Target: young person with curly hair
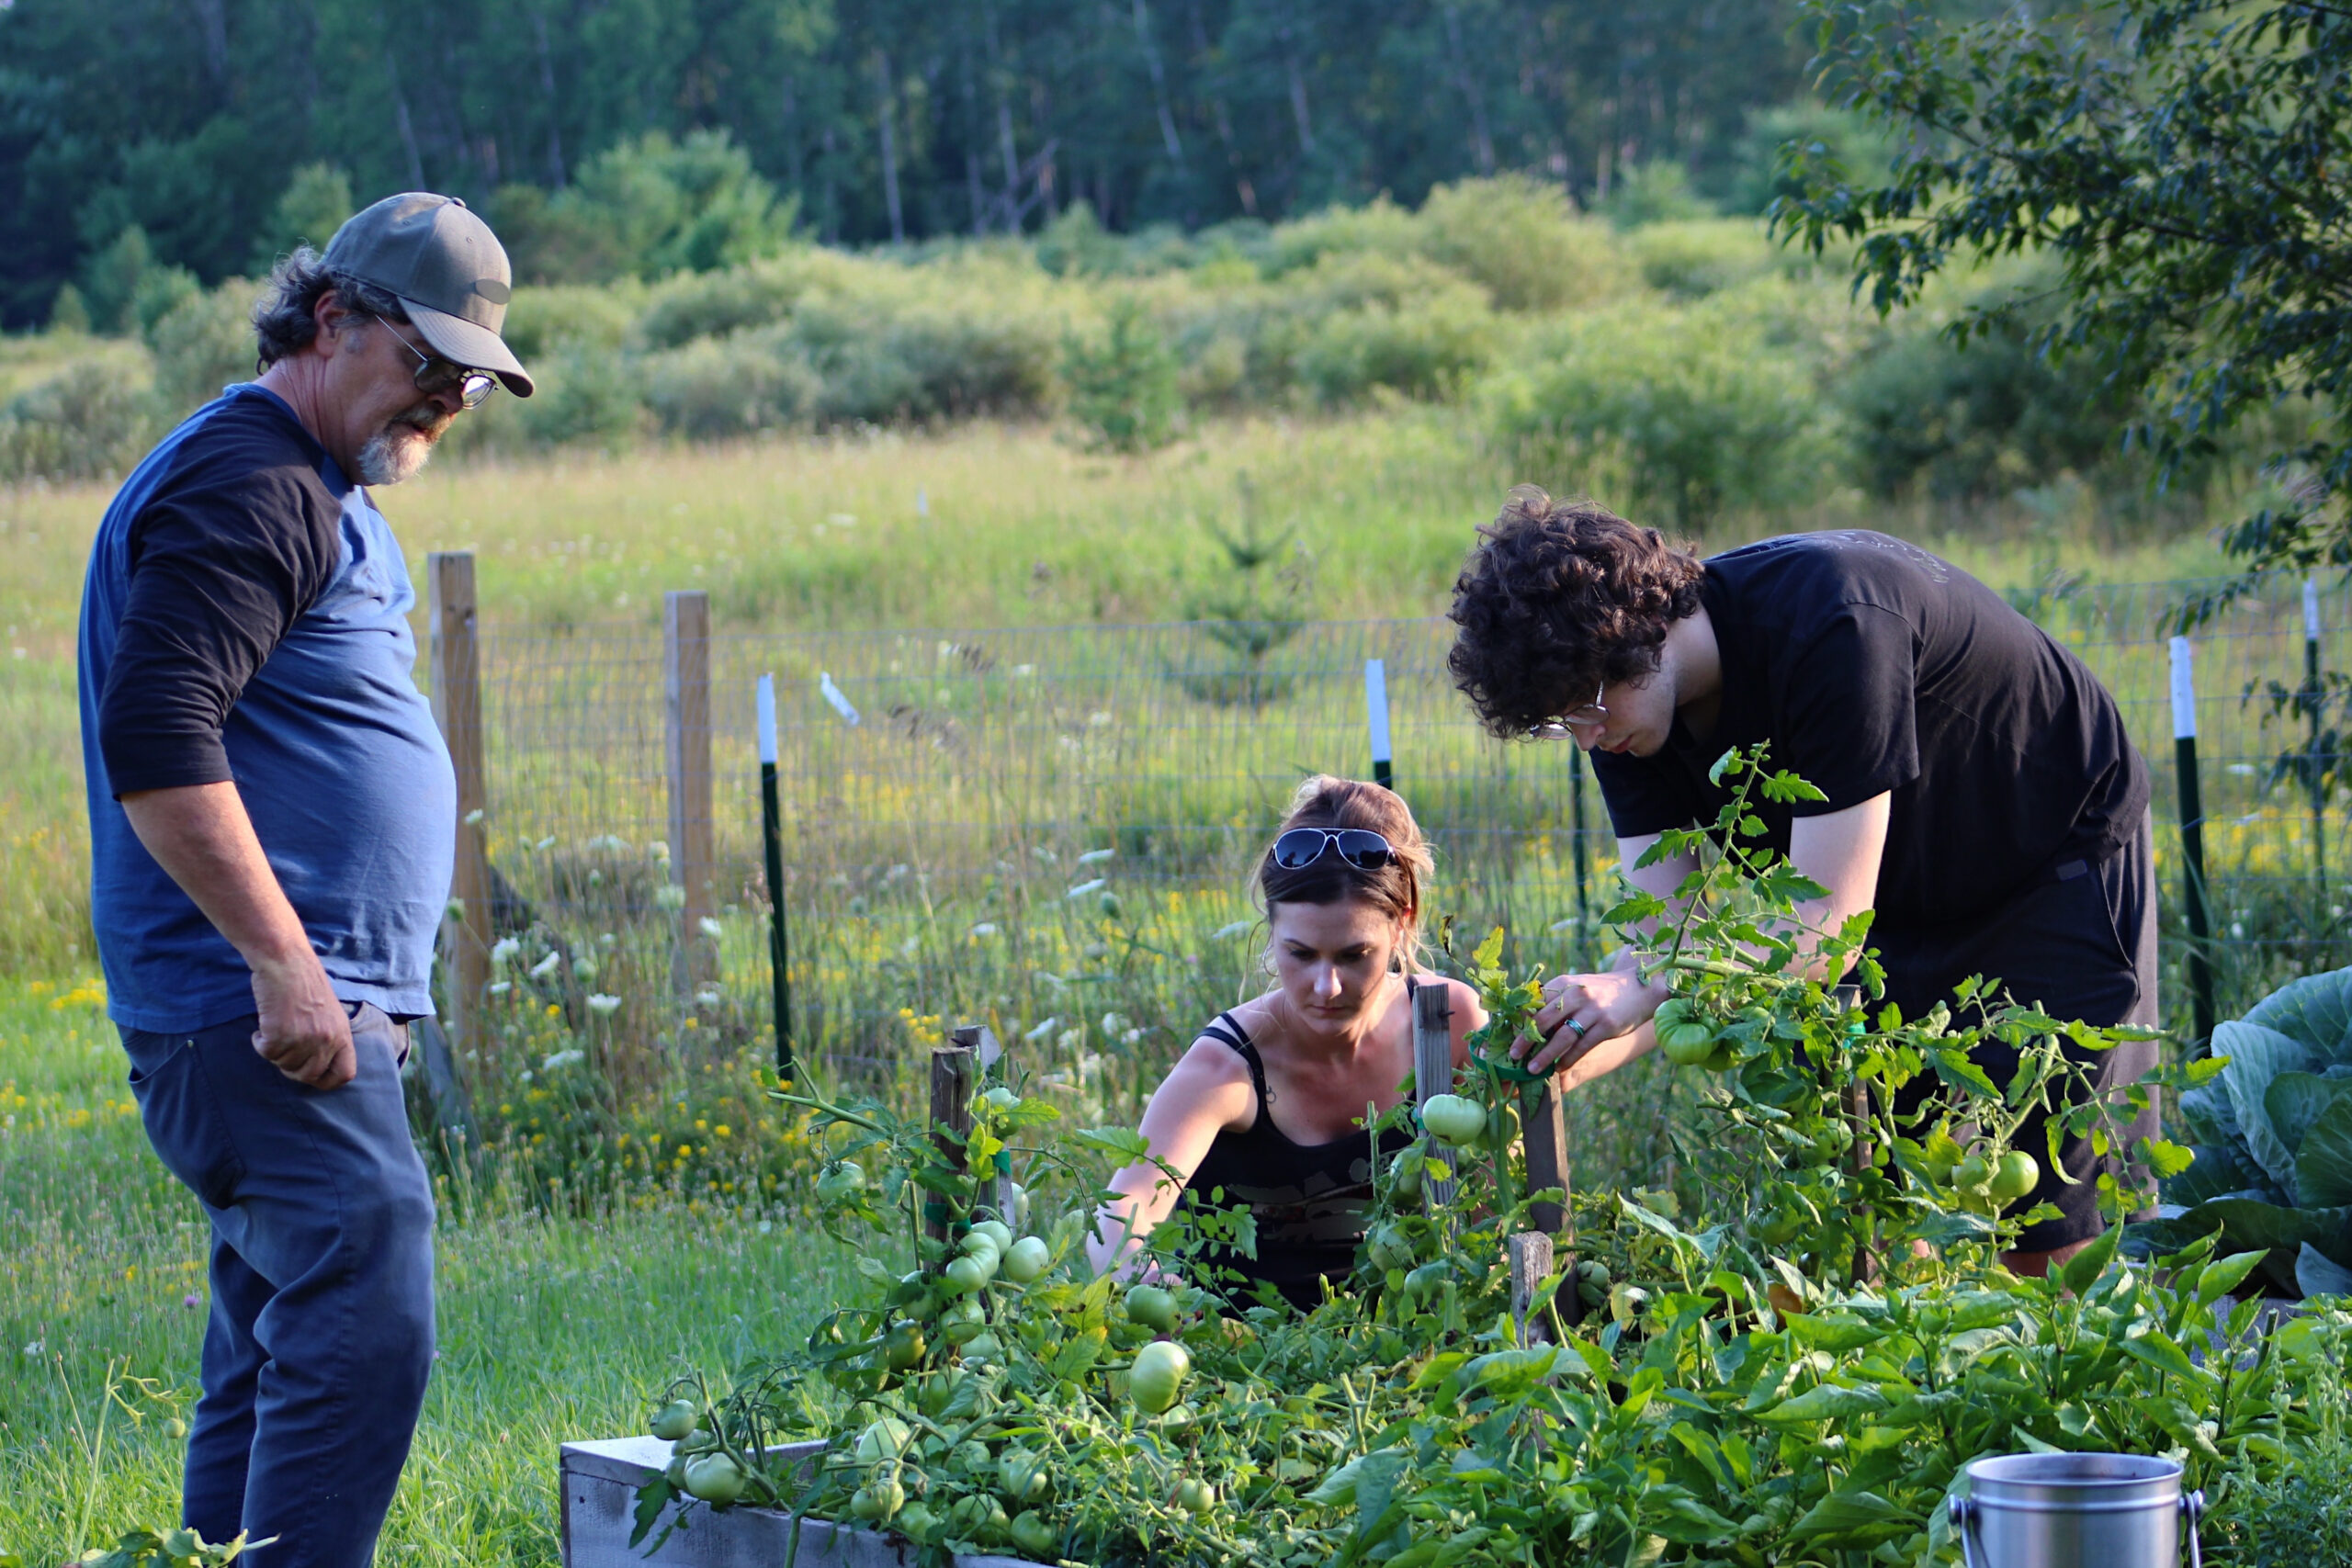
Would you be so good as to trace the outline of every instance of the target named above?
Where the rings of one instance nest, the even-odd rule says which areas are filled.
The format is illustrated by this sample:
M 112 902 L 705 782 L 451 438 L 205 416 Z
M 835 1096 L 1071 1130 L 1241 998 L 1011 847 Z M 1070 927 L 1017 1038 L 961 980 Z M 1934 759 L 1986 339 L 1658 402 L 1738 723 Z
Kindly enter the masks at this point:
M 1828 893 L 1802 912 L 1812 928 L 1827 931 L 1868 908 L 1891 999 L 1916 1019 L 1980 973 L 2055 1016 L 2102 1025 L 2154 1022 L 2156 978 L 2149 776 L 2111 696 L 2084 665 L 1984 585 L 1923 549 L 1877 532 L 1853 530 L 1780 536 L 1703 558 L 1589 502 L 1563 502 L 1522 485 L 1483 534 L 1455 585 L 1451 671 L 1487 728 L 1499 737 L 1571 738 L 1590 755 L 1631 883 L 1668 897 L 1694 866 L 1688 855 L 1634 869 L 1663 832 L 1713 821 L 1724 796 L 1707 773 L 1727 750 L 1769 745 L 1769 764 L 1802 775 L 1827 798 L 1792 806 L 1754 801 L 1772 848 Z M 1640 977 L 1640 953 L 1628 950 L 1605 973 L 1554 976 L 1523 1056 L 1573 1086 L 1613 1070 L 1656 1043 L 1649 1020 L 1668 991 Z M 2018 1208 L 2053 1201 L 2064 1214 L 2026 1230 L 2011 1265 L 2039 1273 L 2100 1234 L 2095 1177 L 2109 1168 L 2128 1186 L 2146 1184 L 2076 1137 L 2060 1145 L 2071 1186 L 2052 1170 Z M 2101 1089 L 2131 1084 L 2154 1065 L 2154 1044 L 2080 1056 Z M 1998 1083 L 2015 1066 L 1990 1048 L 1978 1060 Z M 2043 1148 L 2038 1122 L 2020 1132 L 2019 1146 Z M 2125 1139 L 2154 1133 L 2151 1111 Z
M 1264 1286 L 1306 1309 L 1350 1274 L 1372 1192 L 1372 1144 L 1364 1114 L 1396 1107 L 1413 1076 L 1412 993 L 1422 985 L 1449 988 L 1456 1065 L 1466 1059 L 1465 1037 L 1485 1017 L 1468 987 L 1422 973 L 1418 958 L 1423 888 L 1433 863 L 1421 832 L 1401 798 L 1380 785 L 1318 775 L 1303 783 L 1252 878 L 1267 922 L 1269 989 L 1209 1021 L 1153 1096 L 1139 1124 L 1153 1158 L 1116 1172 L 1089 1250 L 1097 1270 L 1134 1267 L 1149 1234 L 1183 1201 L 1246 1206 L 1257 1224 L 1256 1257 L 1224 1248 L 1201 1258 L 1205 1271 L 1242 1275 L 1244 1301 Z

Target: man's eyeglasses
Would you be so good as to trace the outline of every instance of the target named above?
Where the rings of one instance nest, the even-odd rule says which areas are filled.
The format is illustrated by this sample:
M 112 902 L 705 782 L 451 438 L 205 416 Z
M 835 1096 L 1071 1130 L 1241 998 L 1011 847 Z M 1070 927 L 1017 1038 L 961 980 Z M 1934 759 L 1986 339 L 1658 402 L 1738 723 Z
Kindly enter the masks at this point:
M 1551 719 L 1530 726 L 1526 734 L 1532 739 L 1555 739 L 1570 738 L 1578 730 L 1596 727 L 1605 722 L 1609 711 L 1600 699 L 1605 691 L 1605 683 L 1593 701 Z
M 437 394 L 454 386 L 458 389 L 461 407 L 469 411 L 480 407 L 498 384 L 490 373 L 462 367 L 435 355 L 430 356 L 408 341 L 388 319 L 377 318 L 391 335 L 421 361 L 413 378 L 418 389 L 428 394 Z
M 1306 867 L 1334 850 L 1344 863 L 1359 870 L 1374 871 L 1391 863 L 1396 858 L 1392 846 L 1381 834 L 1371 830 L 1352 829 L 1297 828 L 1280 834 L 1272 846 L 1272 861 L 1280 869 L 1296 871 Z

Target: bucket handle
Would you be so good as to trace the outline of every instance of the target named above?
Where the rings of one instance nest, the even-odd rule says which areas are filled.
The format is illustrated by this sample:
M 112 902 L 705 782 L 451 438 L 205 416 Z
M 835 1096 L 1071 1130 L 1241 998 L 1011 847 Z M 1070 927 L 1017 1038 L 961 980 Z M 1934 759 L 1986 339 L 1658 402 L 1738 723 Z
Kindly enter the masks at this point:
M 1949 1501 L 1949 1517 L 1961 1540 L 1964 1568 L 1979 1568 L 1976 1530 L 1979 1515 L 1971 1499 L 1955 1496 Z M 2185 1524 L 2190 1568 L 2201 1568 L 2201 1545 L 2199 1535 L 2199 1525 L 2207 1504 L 2202 1489 L 2187 1492 L 2180 1498 L 2179 1506 Z

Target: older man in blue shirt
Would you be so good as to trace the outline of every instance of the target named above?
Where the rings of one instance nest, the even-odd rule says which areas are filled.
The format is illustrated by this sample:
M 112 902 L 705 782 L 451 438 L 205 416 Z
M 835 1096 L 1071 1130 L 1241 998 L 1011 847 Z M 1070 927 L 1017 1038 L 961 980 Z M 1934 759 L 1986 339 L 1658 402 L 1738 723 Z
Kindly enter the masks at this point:
M 80 686 L 98 948 L 150 1142 L 210 1216 L 212 1299 L 185 1480 L 185 1521 L 209 1540 L 275 1538 L 247 1557 L 258 1568 L 365 1568 L 404 1462 L 433 1357 L 432 1191 L 407 1130 L 399 1076 L 409 1019 L 429 1013 L 432 944 L 450 884 L 457 800 L 449 759 L 413 679 L 412 590 L 400 547 L 366 488 L 412 477 L 454 419 L 500 384 L 528 396 L 531 380 L 500 338 L 511 273 L 496 237 L 460 201 L 416 192 L 381 201 L 346 222 L 322 256 L 303 248 L 278 265 L 255 316 L 261 378 L 229 389 L 169 435 L 131 474 L 98 527 L 81 617 Z

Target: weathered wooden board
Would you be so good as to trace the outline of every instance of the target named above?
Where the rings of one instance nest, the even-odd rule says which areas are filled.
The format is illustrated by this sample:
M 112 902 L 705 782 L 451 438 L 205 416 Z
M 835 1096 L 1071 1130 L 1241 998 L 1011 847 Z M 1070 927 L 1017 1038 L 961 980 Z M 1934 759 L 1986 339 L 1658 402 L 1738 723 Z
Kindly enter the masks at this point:
M 669 1461 L 672 1445 L 650 1436 L 564 1444 L 560 1451 L 560 1529 L 563 1568 L 784 1568 L 789 1561 L 795 1568 L 913 1568 L 917 1553 L 900 1539 L 813 1519 L 800 1520 L 797 1552 L 793 1551 L 793 1519 L 783 1512 L 738 1507 L 720 1512 L 695 1504 L 654 1554 L 629 1547 L 637 1490 Z M 958 1556 L 956 1568 L 1038 1568 L 1021 1560 L 997 1556 Z M 815 1441 L 775 1450 L 781 1458 L 814 1457 L 825 1445 Z M 679 1514 L 675 1502 L 646 1538 L 649 1543 Z

